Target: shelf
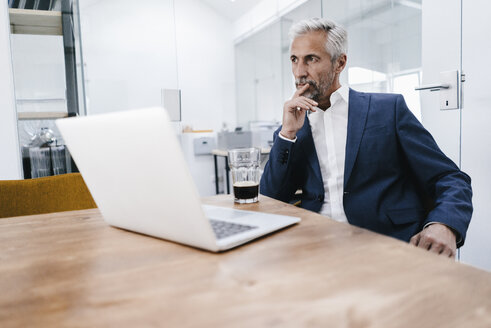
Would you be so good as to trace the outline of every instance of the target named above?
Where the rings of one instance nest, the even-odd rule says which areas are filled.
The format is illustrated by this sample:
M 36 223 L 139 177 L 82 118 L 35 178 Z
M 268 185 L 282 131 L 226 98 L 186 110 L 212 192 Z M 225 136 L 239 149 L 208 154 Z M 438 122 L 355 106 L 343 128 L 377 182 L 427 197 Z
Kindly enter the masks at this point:
M 22 34 L 45 35 L 62 35 L 62 16 L 60 11 L 51 11 L 33 10 L 9 8 L 10 25 L 12 34 Z
M 68 113 L 66 112 L 19 112 L 18 115 L 18 120 L 34 120 L 49 119 L 53 119 L 64 118 L 68 117 Z
M 58 102 L 62 102 L 66 103 L 66 99 L 64 98 L 20 98 L 16 99 L 17 104 L 18 103 L 45 103 Z

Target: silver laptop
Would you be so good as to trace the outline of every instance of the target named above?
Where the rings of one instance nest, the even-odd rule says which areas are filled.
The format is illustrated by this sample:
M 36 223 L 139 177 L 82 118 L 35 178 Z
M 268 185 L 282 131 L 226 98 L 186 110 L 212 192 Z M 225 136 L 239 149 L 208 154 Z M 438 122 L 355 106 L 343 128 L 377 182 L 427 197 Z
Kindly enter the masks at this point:
M 88 187 L 106 222 L 110 225 L 215 252 L 227 250 L 274 231 L 299 222 L 301 218 L 232 209 L 201 204 L 200 198 L 188 169 L 174 129 L 169 122 L 167 112 L 161 107 L 151 108 L 57 120 L 56 123 Z

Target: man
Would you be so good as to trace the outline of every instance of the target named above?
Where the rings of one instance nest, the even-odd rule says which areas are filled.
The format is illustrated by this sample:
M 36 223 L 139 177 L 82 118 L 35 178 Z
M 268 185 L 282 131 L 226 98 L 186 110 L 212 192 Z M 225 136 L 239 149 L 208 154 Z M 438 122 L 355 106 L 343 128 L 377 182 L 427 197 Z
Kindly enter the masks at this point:
M 291 62 L 297 90 L 291 99 L 285 102 L 283 110 L 283 124 L 275 133 L 273 146 L 261 180 L 260 190 L 262 194 L 287 202 L 293 198 L 297 190 L 301 188 L 301 207 L 318 212 L 339 221 L 346 222 L 403 240 L 432 252 L 450 257 L 455 257 L 456 247 L 463 245 L 472 213 L 470 177 L 458 169 L 454 163 L 441 152 L 434 140 L 407 108 L 402 96 L 393 94 L 361 93 L 340 85 L 339 76 L 346 65 L 347 32 L 332 21 L 322 19 L 310 19 L 297 23 L 290 31 L 291 40 Z

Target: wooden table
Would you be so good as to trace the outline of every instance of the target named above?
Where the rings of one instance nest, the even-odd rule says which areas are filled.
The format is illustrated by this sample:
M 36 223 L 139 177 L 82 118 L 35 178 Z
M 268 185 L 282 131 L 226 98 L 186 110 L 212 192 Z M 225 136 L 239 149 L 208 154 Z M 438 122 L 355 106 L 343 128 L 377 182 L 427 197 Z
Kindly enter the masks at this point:
M 258 204 L 243 205 L 239 208 L 300 216 L 302 223 L 226 253 L 215 254 L 110 227 L 105 224 L 97 210 L 90 210 L 4 219 L 0 219 L 0 327 L 361 327 L 491 327 L 491 274 L 426 252 L 396 240 L 345 224 L 335 222 L 316 214 L 262 196 Z M 205 203 L 233 206 L 231 195 L 206 198 Z

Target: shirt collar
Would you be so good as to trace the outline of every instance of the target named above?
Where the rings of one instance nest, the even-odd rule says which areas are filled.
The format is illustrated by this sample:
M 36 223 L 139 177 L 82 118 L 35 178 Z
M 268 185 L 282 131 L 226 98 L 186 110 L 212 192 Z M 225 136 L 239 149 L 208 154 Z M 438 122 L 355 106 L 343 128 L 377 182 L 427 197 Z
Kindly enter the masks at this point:
M 326 111 L 326 112 L 333 109 L 332 108 L 337 101 L 344 100 L 348 105 L 349 97 L 349 87 L 345 86 L 342 86 L 339 88 L 331 94 L 330 99 L 331 105 Z M 309 119 L 314 122 L 311 122 L 316 125 L 321 116 L 322 118 L 325 111 L 321 110 L 320 108 L 316 107 L 316 112 L 311 112 L 309 115 Z
M 349 95 L 349 88 L 346 86 L 342 86 L 339 88 L 331 94 L 330 98 L 331 108 L 335 105 L 334 104 L 341 100 L 343 100 L 347 103 L 348 103 Z

